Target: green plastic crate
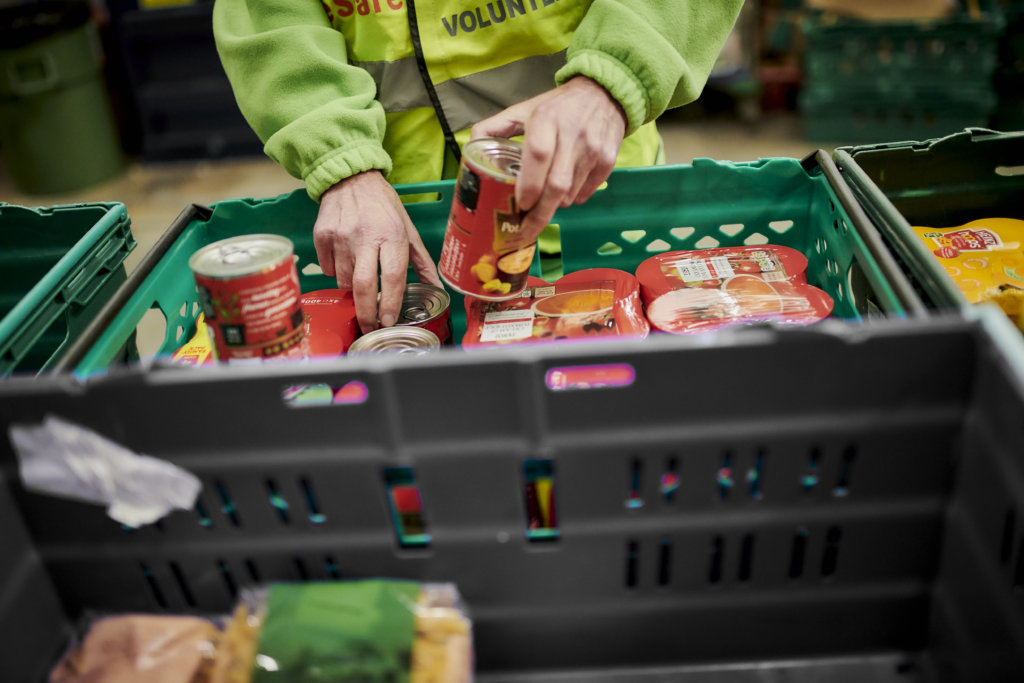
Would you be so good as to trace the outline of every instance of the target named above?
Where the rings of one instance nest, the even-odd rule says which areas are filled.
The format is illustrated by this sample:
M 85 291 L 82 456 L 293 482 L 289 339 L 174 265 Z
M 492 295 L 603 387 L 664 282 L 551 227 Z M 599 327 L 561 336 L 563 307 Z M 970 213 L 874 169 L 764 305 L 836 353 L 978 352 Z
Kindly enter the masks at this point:
M 970 305 L 954 282 L 912 230 L 912 225 L 950 227 L 987 217 L 1024 218 L 1024 132 L 1003 133 L 980 129 L 972 129 L 934 140 L 839 148 L 834 152 L 834 158 L 851 190 L 881 234 L 925 304 L 933 308 L 964 308 Z
M 127 280 L 123 261 L 136 245 L 125 206 L 119 203 L 74 204 L 42 208 L 23 207 L 0 202 L 0 269 L 4 273 L 0 283 L 0 377 L 16 372 L 37 372 L 52 367 L 85 329 L 94 316 Z
M 937 138 L 968 128 L 987 126 L 996 106 L 996 98 L 992 88 L 926 89 L 906 89 L 886 94 L 868 89 L 843 88 L 830 86 L 805 88 L 800 95 L 800 108 L 806 137 L 810 140 L 848 145 Z
M 805 73 L 809 84 L 828 83 L 845 87 L 869 88 L 879 92 L 890 92 L 921 85 L 976 86 L 989 80 L 997 64 L 997 52 L 1004 22 L 1001 13 L 990 7 L 975 17 L 965 10 L 945 19 L 927 23 L 910 21 L 888 22 L 861 21 L 820 12 L 809 13 L 804 23 L 805 47 Z
M 809 258 L 808 279 L 835 298 L 835 316 L 856 321 L 869 314 L 903 315 L 921 305 L 876 233 L 862 233 L 848 215 L 853 199 L 837 196 L 829 179 L 843 187 L 829 156 L 820 151 L 808 160 L 772 159 L 741 163 L 695 160 L 693 164 L 616 170 L 605 187 L 584 204 L 558 210 L 554 219 L 561 227 L 563 268 L 566 273 L 589 267 L 619 268 L 632 272 L 643 259 L 661 251 L 765 243 L 774 243 L 798 249 Z M 209 207 L 189 207 L 179 217 L 94 324 L 95 328 L 67 358 L 67 366 L 84 376 L 106 369 L 149 309 L 158 308 L 168 321 L 165 338 L 157 357 L 171 354 L 192 335 L 199 307 L 188 259 L 198 248 L 217 240 L 245 233 L 268 232 L 287 236 L 295 244 L 302 291 L 335 286 L 332 279 L 318 273 L 311 232 L 318 206 L 300 190 L 274 198 L 228 200 Z M 400 194 L 438 193 L 438 200 L 407 205 L 410 216 L 435 260 L 439 255 L 455 186 L 452 181 L 398 187 Z M 464 300 L 456 294 L 452 302 L 452 317 L 457 341 L 465 331 Z

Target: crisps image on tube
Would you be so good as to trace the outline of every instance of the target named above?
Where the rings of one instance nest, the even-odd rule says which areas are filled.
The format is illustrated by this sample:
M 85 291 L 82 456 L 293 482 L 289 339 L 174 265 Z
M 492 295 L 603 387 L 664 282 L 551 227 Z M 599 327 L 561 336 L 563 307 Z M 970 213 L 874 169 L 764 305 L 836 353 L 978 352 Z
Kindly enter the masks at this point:
M 983 218 L 956 227 L 942 228 L 914 226 L 914 231 L 931 252 L 970 303 L 991 302 L 999 305 L 1020 329 L 1024 330 L 1024 316 L 1021 311 L 1024 300 L 1024 221 L 1006 218 Z

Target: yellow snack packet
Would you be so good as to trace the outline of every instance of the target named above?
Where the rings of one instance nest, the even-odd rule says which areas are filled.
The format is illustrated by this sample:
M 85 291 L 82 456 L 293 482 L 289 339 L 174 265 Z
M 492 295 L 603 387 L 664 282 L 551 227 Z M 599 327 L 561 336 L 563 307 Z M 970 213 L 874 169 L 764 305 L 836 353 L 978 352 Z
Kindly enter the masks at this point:
M 928 247 L 968 300 L 973 303 L 988 301 L 998 304 L 1018 326 L 1024 329 L 1022 306 L 1024 299 L 1024 221 L 1006 218 L 983 218 L 953 228 L 941 228 L 914 226 L 915 233 Z
M 200 313 L 196 323 L 196 331 L 192 338 L 171 355 L 173 360 L 188 365 L 209 365 L 215 362 L 212 343 L 208 329 L 204 319 L 204 314 Z

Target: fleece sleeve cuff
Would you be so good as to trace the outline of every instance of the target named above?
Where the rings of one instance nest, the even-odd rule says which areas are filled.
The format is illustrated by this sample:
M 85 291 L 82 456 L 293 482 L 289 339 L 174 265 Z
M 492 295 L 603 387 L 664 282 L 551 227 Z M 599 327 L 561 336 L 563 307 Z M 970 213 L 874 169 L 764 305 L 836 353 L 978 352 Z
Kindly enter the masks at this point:
M 624 110 L 627 120 L 626 135 L 630 135 L 648 120 L 649 105 L 645 91 L 635 74 L 620 61 L 607 53 L 596 50 L 578 50 L 572 57 L 555 75 L 556 82 L 559 86 L 577 75 L 589 77 L 605 88 Z

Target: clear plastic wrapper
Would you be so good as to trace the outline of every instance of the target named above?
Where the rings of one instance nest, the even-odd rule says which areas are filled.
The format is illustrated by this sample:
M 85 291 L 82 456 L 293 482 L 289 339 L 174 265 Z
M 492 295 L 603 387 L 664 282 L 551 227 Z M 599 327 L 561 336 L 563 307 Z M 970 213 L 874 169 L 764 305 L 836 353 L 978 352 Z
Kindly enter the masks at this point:
M 83 636 L 73 644 L 50 673 L 48 683 L 204 683 L 211 681 L 222 633 L 214 622 L 199 617 L 166 615 L 126 614 L 102 617 L 91 622 Z
M 244 592 L 222 638 L 211 683 L 284 683 L 311 681 L 338 683 L 371 683 L 395 681 L 414 683 L 469 683 L 473 676 L 471 624 L 463 609 L 455 587 L 448 584 L 421 584 L 405 581 L 369 580 L 340 582 L 281 584 Z
M 648 320 L 654 330 L 678 334 L 702 332 L 726 326 L 766 321 L 783 324 L 808 324 L 827 318 L 832 313 L 833 301 L 825 291 L 806 283 L 807 258 L 795 249 L 774 245 L 746 246 L 687 251 L 667 252 L 647 259 L 638 266 L 637 277 Z
M 507 344 L 544 343 L 618 337 L 644 338 L 648 334 L 650 327 L 642 312 L 636 280 L 631 274 L 613 269 L 590 269 L 564 276 L 552 284 L 535 277 L 528 278 L 526 287 L 521 296 L 511 300 L 492 302 L 466 297 L 467 329 L 462 341 L 463 348 Z

